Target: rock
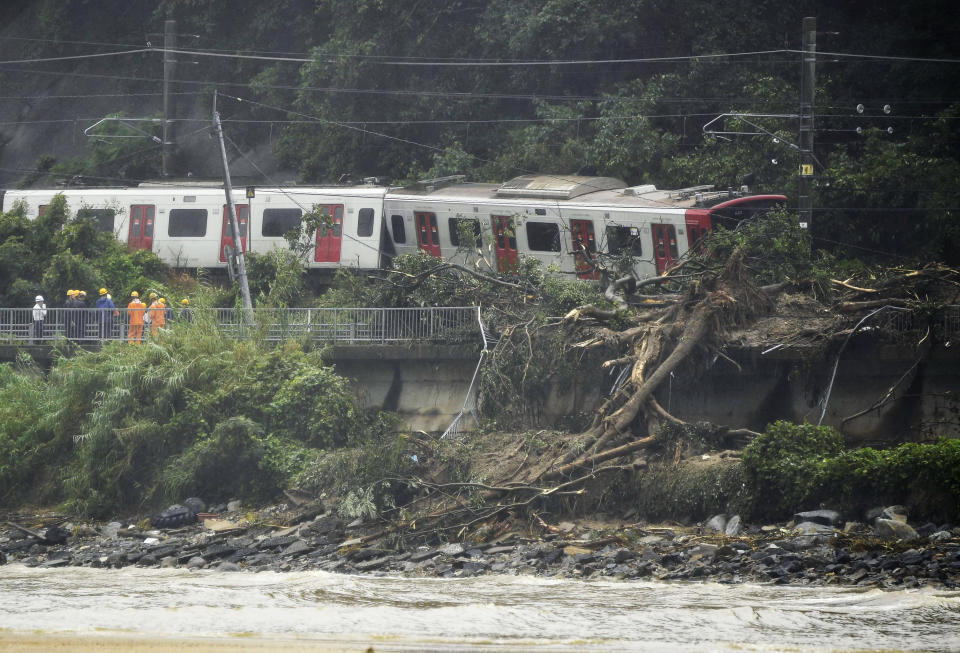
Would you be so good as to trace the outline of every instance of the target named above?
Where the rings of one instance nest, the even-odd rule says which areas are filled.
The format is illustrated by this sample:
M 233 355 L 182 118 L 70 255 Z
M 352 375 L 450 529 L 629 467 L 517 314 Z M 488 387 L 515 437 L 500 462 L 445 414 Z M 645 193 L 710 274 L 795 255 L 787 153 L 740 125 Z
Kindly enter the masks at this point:
M 637 540 L 637 543 L 641 545 L 647 545 L 647 546 L 667 541 L 663 537 L 656 535 L 647 535 Z
M 739 515 L 733 515 L 727 523 L 724 531 L 725 535 L 733 537 L 739 536 L 743 530 L 741 519 Z
M 418 551 L 411 554 L 409 558 L 411 562 L 416 563 L 424 561 L 436 556 L 440 554 L 440 550 L 437 549 Z
M 183 505 L 191 510 L 195 513 L 202 513 L 206 511 L 206 503 L 201 499 L 197 497 L 191 497 L 184 500 Z
M 852 582 L 857 582 L 859 581 L 868 575 L 868 571 L 864 568 L 861 568 L 845 577 Z
M 879 518 L 875 520 L 875 532 L 877 536 L 886 539 L 897 539 L 912 540 L 918 537 L 916 531 L 906 523 L 899 520 Z
M 727 523 L 727 516 L 724 514 L 713 515 L 705 524 L 704 528 L 708 531 L 719 533 L 724 533 Z
M 173 505 L 162 512 L 152 517 L 150 521 L 151 526 L 158 529 L 171 528 L 175 528 L 197 522 L 196 513 L 188 507 L 181 505 Z
M 206 564 L 206 560 L 199 556 L 194 556 L 188 561 L 187 566 L 188 569 L 193 570 L 203 568 Z
M 303 540 L 296 540 L 283 550 L 280 554 L 286 557 L 290 557 L 302 555 L 313 550 L 313 548 Z
M 915 529 L 917 533 L 921 537 L 927 537 L 931 535 L 935 532 L 937 532 L 938 528 L 935 524 L 929 522 Z
M 476 575 L 485 571 L 487 566 L 484 563 L 476 561 L 471 561 L 463 564 L 462 569 L 466 574 L 472 575 Z
M 843 532 L 846 534 L 857 532 L 865 529 L 865 525 L 861 522 L 853 521 L 847 521 L 844 526 Z
M 451 543 L 440 549 L 440 553 L 444 555 L 451 556 L 456 556 L 464 553 L 465 549 L 462 543 Z
M 238 512 L 242 509 L 243 505 L 241 501 L 237 500 L 232 500 L 227 503 L 227 512 Z
M 907 519 L 908 513 L 906 508 L 901 505 L 896 505 L 892 506 L 888 506 L 882 510 L 879 516 L 882 519 L 898 521 L 903 523 L 907 523 Z
M 568 533 L 575 529 L 575 525 L 570 522 L 565 521 L 559 523 L 557 527 L 561 532 Z
M 110 539 L 116 538 L 119 531 L 122 527 L 122 524 L 118 522 L 111 522 L 104 525 L 101 530 L 101 536 L 105 538 Z
M 355 563 L 354 566 L 358 571 L 369 571 L 381 567 L 392 559 L 392 556 L 386 556 L 373 558 Z
M 233 562 L 227 561 L 222 561 L 215 569 L 215 571 L 220 572 L 237 572 L 241 571 L 240 566 Z
M 835 526 L 840 520 L 841 516 L 839 512 L 831 510 L 816 510 L 797 513 L 792 518 L 794 522 L 798 524 L 804 522 L 811 522 L 828 526 Z
M 954 536 L 948 531 L 936 531 L 928 537 L 931 542 L 943 542 L 951 540 Z

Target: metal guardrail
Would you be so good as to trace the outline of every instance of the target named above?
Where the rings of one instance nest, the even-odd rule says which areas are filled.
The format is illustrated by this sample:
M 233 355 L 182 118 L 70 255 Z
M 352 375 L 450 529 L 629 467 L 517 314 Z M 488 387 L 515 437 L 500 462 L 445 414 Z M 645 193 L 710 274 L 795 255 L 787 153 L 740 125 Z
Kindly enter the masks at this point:
M 451 343 L 479 341 L 482 336 L 478 326 L 479 307 L 431 307 L 427 308 L 340 308 L 254 309 L 251 322 L 245 319 L 246 312 L 238 309 L 190 309 L 188 318 L 181 310 L 168 310 L 161 326 L 156 318 L 137 327 L 141 317 L 152 312 L 136 309 L 48 308 L 40 321 L 35 321 L 33 308 L 0 308 L 0 344 L 46 344 L 62 340 L 86 343 L 116 340 L 136 343 L 159 337 L 166 331 L 189 323 L 218 330 L 228 337 L 240 338 L 257 337 L 274 342 L 303 339 L 329 343 L 378 344 L 407 343 Z

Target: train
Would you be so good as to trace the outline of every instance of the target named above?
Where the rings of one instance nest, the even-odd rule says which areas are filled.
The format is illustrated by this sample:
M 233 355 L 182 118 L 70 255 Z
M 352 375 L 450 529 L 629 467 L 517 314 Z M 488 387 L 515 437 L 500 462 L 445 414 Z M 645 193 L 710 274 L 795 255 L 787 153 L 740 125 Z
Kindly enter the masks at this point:
M 240 245 L 245 252 L 264 253 L 278 247 L 290 247 L 285 235 L 300 225 L 305 214 L 321 215 L 320 226 L 305 247 L 305 263 L 310 269 L 329 272 L 344 267 L 368 270 L 390 267 L 395 256 L 422 251 L 437 258 L 466 264 L 477 261 L 479 251 L 496 271 L 507 274 L 524 256 L 535 258 L 552 271 L 586 280 L 599 279 L 606 255 L 628 261 L 638 279 L 662 273 L 696 247 L 715 224 L 733 225 L 786 203 L 785 195 L 751 193 L 749 187 L 722 190 L 706 185 L 663 191 L 652 185 L 631 186 L 613 177 L 538 174 L 519 176 L 500 184 L 471 183 L 458 175 L 392 187 L 373 177 L 354 184 L 330 186 L 249 186 L 232 191 L 240 230 Z M 41 216 L 56 194 L 64 194 L 73 217 L 92 218 L 102 232 L 110 232 L 134 249 L 151 250 L 173 268 L 227 269 L 235 246 L 223 186 L 220 182 L 173 181 L 141 183 L 131 187 L 74 187 L 4 191 L 0 200 L 3 211 L 22 210 L 28 219 Z

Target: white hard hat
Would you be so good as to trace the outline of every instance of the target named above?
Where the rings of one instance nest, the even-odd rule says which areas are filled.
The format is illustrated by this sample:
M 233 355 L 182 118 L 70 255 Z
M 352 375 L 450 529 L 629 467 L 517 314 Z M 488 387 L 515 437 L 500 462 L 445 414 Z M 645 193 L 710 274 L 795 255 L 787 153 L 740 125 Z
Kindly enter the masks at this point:
M 43 296 L 39 295 L 38 294 L 35 298 L 35 301 L 39 302 L 43 302 L 44 300 Z

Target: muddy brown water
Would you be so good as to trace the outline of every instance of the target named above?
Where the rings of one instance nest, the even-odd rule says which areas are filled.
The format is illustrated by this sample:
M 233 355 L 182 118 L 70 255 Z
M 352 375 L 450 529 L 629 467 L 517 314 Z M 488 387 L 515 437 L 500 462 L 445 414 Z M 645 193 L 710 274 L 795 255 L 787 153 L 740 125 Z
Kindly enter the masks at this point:
M 318 571 L 298 573 L 227 573 L 150 569 L 99 570 L 83 568 L 43 569 L 11 564 L 0 568 L 0 634 L 110 638 L 135 637 L 176 647 L 191 637 L 224 643 L 312 645 L 328 650 L 365 651 L 369 645 L 376 651 L 553 651 L 709 651 L 960 650 L 960 591 L 926 589 L 895 591 L 868 589 L 623 581 L 557 580 L 533 577 L 487 576 L 464 579 L 414 578 L 336 575 Z

